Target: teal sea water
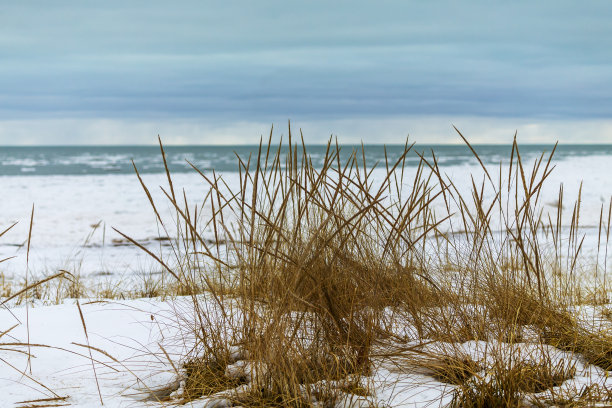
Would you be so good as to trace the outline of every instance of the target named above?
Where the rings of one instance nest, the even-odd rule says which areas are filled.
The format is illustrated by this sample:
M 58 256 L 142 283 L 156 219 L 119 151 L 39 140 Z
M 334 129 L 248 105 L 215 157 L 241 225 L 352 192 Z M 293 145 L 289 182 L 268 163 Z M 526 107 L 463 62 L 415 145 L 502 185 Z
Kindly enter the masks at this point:
M 153 146 L 48 146 L 12 147 L 0 147 L 0 175 L 8 176 L 13 175 L 80 175 L 133 174 L 132 159 L 141 173 L 158 173 L 164 171 L 159 147 Z M 246 161 L 250 155 L 257 155 L 258 146 L 169 146 L 165 147 L 168 165 L 173 173 L 187 172 L 192 171 L 187 160 L 202 170 L 214 169 L 221 172 L 238 171 L 236 154 Z M 416 151 L 430 156 L 432 149 L 442 165 L 456 165 L 473 163 L 475 159 L 466 145 L 416 145 L 408 157 L 407 166 L 416 165 L 419 160 Z M 605 145 L 561 145 L 556 148 L 555 159 L 560 160 L 573 157 L 597 155 L 612 155 L 612 144 Z M 511 150 L 510 145 L 474 145 L 484 163 L 494 164 L 509 158 Z M 366 160 L 368 167 L 385 160 L 385 145 L 366 145 Z M 522 156 L 529 157 L 551 151 L 553 145 L 527 145 L 519 147 Z M 315 145 L 308 146 L 307 150 L 315 165 L 320 164 L 325 153 L 325 146 Z M 400 145 L 386 145 L 388 157 L 392 160 L 398 157 L 404 148 Z M 341 146 L 342 155 L 346 157 L 361 146 Z

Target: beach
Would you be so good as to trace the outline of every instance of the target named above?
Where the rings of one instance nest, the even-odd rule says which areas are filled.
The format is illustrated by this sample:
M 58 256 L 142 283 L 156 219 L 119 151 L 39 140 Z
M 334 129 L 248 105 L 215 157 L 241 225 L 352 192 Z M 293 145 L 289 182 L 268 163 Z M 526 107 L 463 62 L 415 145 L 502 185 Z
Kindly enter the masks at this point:
M 483 155 L 475 157 L 467 147 L 443 146 L 409 155 L 397 169 L 384 160 L 384 148 L 375 145 L 371 156 L 344 158 L 357 164 L 351 177 L 321 167 L 317 160 L 327 163 L 324 148 L 313 146 L 313 165 L 278 167 L 251 146 L 238 149 L 261 157 L 262 175 L 247 177 L 257 167 L 245 156 L 232 172 L 230 148 L 199 147 L 166 154 L 167 168 L 160 154 L 151 148 L 83 148 L 43 153 L 26 149 L 1 158 L 9 167 L 0 182 L 9 200 L 3 201 L 0 224 L 14 227 L 1 237 L 0 258 L 12 258 L 0 264 L 4 286 L 4 307 L 0 315 L 5 341 L 0 379 L 4 401 L 19 407 L 69 404 L 82 407 L 173 406 L 178 403 L 196 407 L 231 406 L 252 397 L 249 390 L 268 369 L 258 365 L 274 351 L 259 343 L 257 330 L 304 331 L 305 338 L 320 329 L 360 350 L 359 336 L 335 333 L 347 318 L 359 330 L 391 330 L 397 338 L 374 340 L 367 368 L 355 366 L 348 372 L 304 379 L 302 393 L 315 406 L 327 406 L 323 394 L 332 393 L 335 407 L 378 406 L 444 406 L 475 398 L 460 369 L 479 379 L 481 367 L 494 367 L 507 356 L 545 364 L 553 381 L 546 386 L 532 385 L 531 398 L 553 399 L 587 387 L 610 387 L 607 369 L 590 348 L 575 349 L 561 333 L 556 348 L 542 340 L 549 323 L 536 317 L 554 315 L 557 300 L 569 310 L 554 317 L 585 328 L 595 345 L 601 330 L 608 330 L 609 287 L 601 287 L 612 267 L 607 226 L 612 180 L 607 175 L 612 152 L 610 147 L 561 146 L 559 157 L 547 162 L 552 146 L 522 148 L 520 161 L 509 162 L 510 146 L 472 146 Z M 349 276 L 312 265 L 312 273 L 324 273 L 314 281 L 346 286 L 357 296 L 345 301 L 340 290 L 325 304 L 297 285 L 296 304 L 276 292 L 290 283 L 294 259 L 276 272 L 255 266 L 261 259 L 248 248 L 285 239 L 282 230 L 305 229 L 286 256 L 319 256 L 329 251 L 347 250 Z M 278 207 L 273 191 L 283 191 L 299 209 L 302 201 L 351 223 L 350 211 L 374 211 L 372 219 L 357 226 L 361 239 L 349 232 L 340 248 L 328 248 L 345 229 L 343 225 L 320 245 L 316 236 L 328 228 L 315 218 L 266 218 L 265 212 Z M 224 356 L 224 380 L 234 385 L 194 396 L 188 363 L 208 364 L 206 357 L 219 351 Z M 526 321 L 508 323 L 499 302 L 511 301 L 513 290 L 528 299 L 537 295 L 535 279 L 547 281 L 545 291 L 568 297 L 533 301 L 542 309 Z M 382 256 L 372 239 L 386 240 L 400 229 L 421 244 L 398 243 L 390 250 L 397 265 L 388 271 L 382 262 L 369 272 L 368 260 Z M 525 217 L 550 222 L 536 225 L 532 235 L 510 219 L 523 211 L 529 183 L 537 193 L 537 211 Z M 542 258 L 543 272 L 526 264 L 509 267 L 516 247 Z M 309 344 L 269 338 L 275 347 L 296 347 L 289 364 L 305 364 L 300 353 L 311 353 Z M 275 313 L 300 313 L 305 304 L 310 330 L 281 318 Z M 268 190 L 300 181 L 318 200 L 293 190 Z M 483 204 L 500 206 L 499 214 L 477 220 Z M 319 171 L 329 175 L 325 187 L 305 182 Z M 347 183 L 338 200 L 330 198 L 337 183 Z M 370 189 L 377 194 L 360 204 L 355 197 Z M 519 274 L 512 286 L 502 286 L 507 273 Z M 354 353 L 324 348 L 341 360 Z M 407 282 L 394 275 L 404 268 L 413 276 Z M 555 292 L 571 282 L 581 282 L 568 292 Z M 516 339 L 498 328 L 510 323 Z M 388 147 L 390 157 L 404 151 L 401 146 Z M 353 272 L 367 283 L 349 284 Z M 276 222 L 280 230 L 272 229 L 262 236 L 268 223 Z M 548 268 L 571 268 L 568 276 Z M 524 190 L 498 187 L 523 183 Z M 253 289 L 243 293 L 244 275 Z M 179 157 L 200 165 L 200 173 Z M 287 367 L 278 381 L 290 381 Z M 287 261 L 275 254 L 270 265 Z M 412 206 L 386 207 L 407 200 Z M 495 277 L 494 288 L 480 285 Z M 474 321 L 487 327 L 474 333 Z M 333 319 L 319 311 L 328 306 Z M 251 350 L 236 345 L 249 341 Z M 140 174 L 130 167 L 132 156 Z M 251 202 L 262 212 L 251 213 Z M 574 203 L 580 197 L 579 217 Z M 382 284 L 376 297 L 370 291 Z M 324 283 L 313 291 L 328 290 Z M 564 202 L 558 201 L 561 184 Z M 559 238 L 550 234 L 556 225 Z M 503 298 L 485 301 L 487 295 Z M 349 377 L 358 382 L 343 385 Z M 526 243 L 512 243 L 523 236 Z M 513 372 L 511 364 L 502 375 Z M 344 260 L 336 268 L 347 268 Z
M 156 239 L 173 235 L 173 230 L 162 231 L 130 162 L 133 157 L 144 181 L 166 218 L 173 212 L 160 187 L 167 187 L 167 180 L 158 148 L 96 148 L 89 152 L 83 146 L 74 151 L 52 151 L 38 161 L 27 157 L 36 149 L 21 148 L 13 158 L 6 152 L 0 181 L 8 200 L 3 201 L 0 213 L 0 226 L 5 228 L 18 221 L 16 226 L 0 240 L 0 259 L 15 256 L 10 262 L 0 266 L 6 280 L 23 278 L 26 268 L 25 244 L 27 240 L 32 206 L 35 206 L 29 269 L 37 277 L 63 268 L 86 277 L 92 275 L 120 279 L 147 272 L 157 266 L 141 249 L 127 243 L 113 228 L 117 229 L 156 251 L 164 251 L 163 242 Z M 562 183 L 565 197 L 564 226 L 569 226 L 573 204 L 581 188 L 580 225 L 585 236 L 585 252 L 593 251 L 597 243 L 598 227 L 601 208 L 607 205 L 612 191 L 612 180 L 608 175 L 612 151 L 608 146 L 562 146 L 551 162 L 555 167 L 545 183 L 541 199 L 545 210 L 554 210 Z M 233 154 L 235 150 L 247 162 L 249 153 L 255 153 L 256 146 L 215 148 L 198 146 L 194 148 L 182 147 L 175 153 L 168 153 L 176 191 L 184 192 L 191 205 L 201 205 L 207 189 L 206 181 L 185 161 L 189 160 L 211 176 L 213 168 L 234 190 L 239 182 L 238 165 Z M 466 146 L 442 146 L 437 154 L 441 171 L 450 177 L 462 193 L 467 193 L 471 187 L 471 175 L 479 184 L 484 174 Z M 503 163 L 502 177 L 507 178 L 510 146 L 476 146 L 476 151 L 483 150 L 488 155 L 483 157 L 494 178 L 498 178 L 499 162 Z M 370 167 L 379 162 L 379 168 L 373 171 L 373 180 L 381 180 L 385 173 L 380 162 L 384 157 L 381 145 L 368 148 L 374 152 L 367 160 Z M 525 162 L 531 165 L 541 153 L 549 154 L 553 146 L 528 146 L 523 153 Z M 419 157 L 415 154 L 410 156 L 413 164 L 406 167 L 405 184 L 410 185 Z M 417 145 L 415 149 L 431 159 L 430 147 L 421 148 Z M 322 147 L 313 147 L 315 159 L 325 152 Z M 440 211 L 444 209 L 441 199 L 432 204 Z M 398 146 L 389 146 L 390 155 L 402 149 Z M 347 152 L 354 146 L 345 146 Z

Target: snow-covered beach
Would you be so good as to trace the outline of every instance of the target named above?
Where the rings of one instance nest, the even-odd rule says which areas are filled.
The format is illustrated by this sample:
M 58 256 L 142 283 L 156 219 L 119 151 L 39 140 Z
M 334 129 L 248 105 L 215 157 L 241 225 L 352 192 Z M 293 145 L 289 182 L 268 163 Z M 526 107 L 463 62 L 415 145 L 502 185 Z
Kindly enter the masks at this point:
M 6 331 L 0 339 L 8 348 L 0 351 L 4 364 L 0 364 L 0 387 L 4 403 L 24 407 L 28 404 L 49 404 L 85 407 L 107 406 L 114 407 L 159 406 L 159 402 L 145 400 L 152 390 L 174 384 L 178 376 L 176 370 L 190 346 L 190 334 L 178 316 L 193 314 L 189 300 L 179 297 L 129 300 L 101 299 L 92 292 L 93 297 L 79 299 L 84 318 L 82 322 L 75 299 L 61 299 L 57 305 L 49 299 L 37 299 L 27 306 L 6 304 L 0 312 L 0 331 Z M 19 284 L 28 276 L 31 281 L 65 270 L 84 279 L 84 286 L 94 287 L 98 282 L 117 282 L 127 287 L 148 274 L 155 274 L 161 269 L 158 263 L 112 229 L 117 228 L 163 258 L 171 257 L 171 249 L 164 240 L 175 232 L 160 226 L 136 175 L 127 174 L 95 174 L 5 175 L 0 177 L 5 197 L 0 214 L 0 225 L 6 227 L 18 221 L 17 225 L 0 239 L 0 258 L 16 257 L 0 264 L 5 281 Z M 545 207 L 556 211 L 559 186 L 563 184 L 565 200 L 564 225 L 569 227 L 573 202 L 581 190 L 581 234 L 585 234 L 584 254 L 591 259 L 607 248 L 601 246 L 599 223 L 602 207 L 605 215 L 612 190 L 612 179 L 609 175 L 612 154 L 593 152 L 589 154 L 564 155 L 552 161 L 556 167 L 547 180 L 541 199 Z M 441 406 L 450 401 L 453 387 L 428 375 L 399 370 L 381 359 L 369 379 L 376 394 L 362 403 L 383 406 Z M 586 384 L 596 383 L 606 387 L 612 386 L 605 371 L 554 348 L 549 350 L 554 359 L 569 361 L 576 367 L 577 375 L 562 386 L 579 388 Z M 451 160 L 439 166 L 463 194 L 470 193 L 472 175 L 480 182 L 483 173 L 477 161 L 467 159 Z M 200 204 L 207 190 L 206 182 L 194 171 L 173 172 L 174 190 L 184 192 L 189 202 Z M 154 171 L 141 174 L 164 218 L 171 219 L 176 215 L 159 187 L 168 183 L 165 173 Z M 453 345 L 479 361 L 488 359 L 487 342 L 467 342 Z M 219 173 L 230 188 L 238 189 L 239 173 L 225 170 Z M 536 342 L 525 341 L 516 346 L 525 348 L 525 356 L 543 352 Z M 607 309 L 605 305 L 584 309 L 592 319 Z M 29 259 L 26 252 L 32 204 L 34 211 Z M 213 406 L 210 400 L 202 399 L 189 403 L 196 407 Z M 530 166 L 537 156 L 532 151 L 522 158 Z M 405 181 L 408 186 L 416 168 L 408 166 Z M 384 178 L 384 168 L 373 172 L 373 180 Z M 426 347 L 444 349 L 444 342 L 436 341 Z M 498 168 L 488 160 L 493 179 Z M 435 202 L 436 209 L 443 212 L 443 202 Z M 507 163 L 502 165 L 502 175 L 507 173 Z M 209 229 L 206 239 L 215 239 Z M 347 402 L 345 406 L 359 406 Z
M 1 203 L 0 226 L 5 228 L 18 221 L 16 226 L 0 240 L 0 259 L 15 256 L 10 262 L 0 265 L 6 279 L 20 279 L 25 275 L 26 247 L 32 205 L 35 205 L 29 270 L 38 276 L 62 269 L 80 273 L 84 277 L 94 275 L 119 278 L 150 271 L 154 264 L 140 249 L 129 245 L 113 228 L 117 229 L 154 250 L 163 250 L 163 242 L 155 239 L 167 235 L 156 222 L 155 215 L 133 169 L 128 152 L 118 157 L 114 151 L 106 157 L 99 152 L 94 174 L 57 174 L 71 171 L 77 173 L 82 171 L 82 167 L 61 169 L 49 175 L 14 174 L 0 176 L 0 181 L 5 198 Z M 606 207 L 612 194 L 612 152 L 605 149 L 571 153 L 570 145 L 565 155 L 557 153 L 552 162 L 555 168 L 545 183 L 541 201 L 546 209 L 555 210 L 561 183 L 564 190 L 564 225 L 570 225 L 573 202 L 577 200 L 581 186 L 581 203 L 580 224 L 586 237 L 585 252 L 596 246 L 601 206 Z M 185 191 L 188 201 L 200 204 L 209 187 L 198 173 L 188 168 L 185 159 L 195 160 L 208 175 L 217 163 L 222 171 L 217 172 L 232 189 L 237 189 L 239 181 L 237 160 L 232 159 L 232 147 L 217 155 L 217 161 L 212 160 L 213 155 L 202 157 L 189 153 L 187 147 L 171 156 L 174 166 L 173 181 L 176 191 Z M 477 183 L 481 183 L 483 174 L 478 162 L 459 146 L 460 156 L 454 157 L 450 152 L 440 158 L 440 168 L 463 193 L 470 191 L 472 174 Z M 147 171 L 141 176 L 165 217 L 170 218 L 173 210 L 159 187 L 168 188 L 161 155 L 154 149 L 135 163 Z M 495 156 L 483 157 L 494 179 L 498 176 L 498 166 L 494 163 L 504 162 L 502 174 L 506 178 L 510 147 L 497 147 Z M 530 147 L 524 155 L 525 163 L 531 166 L 539 154 L 545 151 L 550 152 L 550 148 Z M 109 170 L 103 175 L 96 170 L 121 163 L 121 175 Z M 404 183 L 410 185 L 416 166 L 407 166 Z M 73 166 L 86 160 L 81 154 L 64 161 Z M 253 147 L 238 149 L 246 161 Z M 368 159 L 371 165 L 382 159 L 381 153 Z M 383 177 L 384 169 L 380 168 L 373 175 L 375 180 Z M 433 204 L 443 209 L 443 203 L 439 200 Z M 44 161 L 37 173 L 45 172 Z
M 1 1 L 0 7 L 0 408 L 577 408 L 612 407 L 612 26 L 612 1 L 427 2 L 269 1 Z

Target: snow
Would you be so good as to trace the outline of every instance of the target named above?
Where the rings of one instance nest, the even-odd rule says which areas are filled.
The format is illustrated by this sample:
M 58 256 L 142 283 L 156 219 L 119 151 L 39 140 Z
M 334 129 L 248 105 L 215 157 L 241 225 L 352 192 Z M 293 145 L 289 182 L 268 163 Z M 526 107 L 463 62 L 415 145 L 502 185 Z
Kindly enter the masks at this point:
M 95 365 L 95 375 L 87 346 L 87 341 L 76 302 L 68 301 L 61 305 L 6 309 L 0 311 L 0 328 L 4 331 L 16 324 L 19 325 L 0 339 L 3 345 L 0 354 L 0 392 L 3 407 L 22 401 L 56 397 L 68 397 L 66 403 L 80 407 L 100 407 L 100 402 L 95 377 L 97 375 L 104 406 L 113 407 L 135 406 L 148 388 L 166 385 L 176 380 L 171 364 L 164 358 L 159 345 L 165 343 L 167 352 L 172 356 L 181 349 L 171 342 L 177 328 L 170 319 L 170 304 L 166 302 L 137 300 L 119 303 L 109 302 L 85 303 L 81 305 Z M 28 337 L 30 344 L 42 346 L 18 346 L 14 343 L 27 343 Z M 27 352 L 31 352 L 31 359 L 29 364 Z
M 104 407 L 140 407 L 163 406 L 159 403 L 145 400 L 151 390 L 170 386 L 179 390 L 175 395 L 180 394 L 179 378 L 173 367 L 180 367 L 180 356 L 185 354 L 190 344 L 189 332 L 181 320 L 190 313 L 190 299 L 177 298 L 171 301 L 156 299 L 147 300 L 82 302 L 81 307 L 87 330 L 86 338 L 76 300 L 67 300 L 63 304 L 51 306 L 37 305 L 0 310 L 0 327 L 3 331 L 18 325 L 0 338 L 0 393 L 4 406 L 13 406 L 21 401 L 67 396 L 65 402 L 71 406 L 87 408 L 100 406 L 96 375 Z M 359 397 L 346 394 L 337 403 L 337 407 L 379 406 L 410 407 L 443 406 L 452 399 L 453 386 L 441 382 L 410 366 L 382 359 L 376 360 L 374 374 L 364 380 L 375 391 L 372 397 Z M 419 349 L 421 354 L 469 356 L 484 367 L 491 364 L 495 355 L 513 355 L 531 361 L 547 358 L 555 365 L 561 361 L 576 367 L 576 376 L 559 386 L 566 389 L 580 389 L 581 385 L 597 383 L 601 386 L 612 387 L 612 379 L 602 370 L 583 361 L 581 357 L 537 342 L 509 344 L 492 341 L 470 341 L 463 343 L 446 343 L 437 341 L 428 343 Z M 249 373 L 253 362 L 246 360 L 243 352 L 235 347 L 230 350 L 237 361 L 226 368 L 229 376 L 242 376 Z M 203 398 L 186 405 L 196 407 L 216 407 L 227 406 L 227 400 L 220 394 L 209 398 Z M 32 358 L 28 364 L 28 351 Z M 26 345 L 29 337 L 30 351 Z M 89 350 L 94 361 L 93 368 Z M 86 347 L 88 341 L 92 349 Z
M 4 197 L 10 198 L 2 201 L 0 216 L 0 228 L 5 228 L 17 221 L 16 227 L 0 239 L 0 259 L 10 256 L 18 256 L 9 263 L 0 264 L 0 270 L 8 279 L 21 279 L 26 269 L 25 243 L 27 239 L 31 209 L 35 205 L 29 269 L 33 274 L 42 275 L 58 269 L 65 269 L 85 276 L 109 274 L 118 279 L 150 270 L 153 264 L 147 255 L 133 246 L 120 245 L 122 237 L 111 228 L 118 229 L 157 252 L 164 252 L 163 242 L 153 239 L 160 236 L 172 236 L 174 231 L 172 210 L 159 186 L 167 186 L 166 174 L 145 174 L 141 176 L 149 189 L 161 214 L 168 222 L 166 231 L 159 225 L 135 174 L 108 174 L 104 175 L 40 176 L 0 176 Z M 607 209 L 608 201 L 612 195 L 612 180 L 609 176 L 610 158 L 604 155 L 570 157 L 552 162 L 556 167 L 545 184 L 541 201 L 547 210 L 554 211 L 552 204 L 557 200 L 560 183 L 564 186 L 565 198 L 564 225 L 570 225 L 572 204 L 577 198 L 582 181 L 581 212 L 581 224 L 586 235 L 585 252 L 596 247 L 600 212 L 602 205 Z M 206 182 L 195 172 L 173 174 L 174 190 L 180 193 L 184 190 L 191 205 L 200 204 L 207 190 Z M 470 196 L 471 174 L 479 184 L 483 172 L 477 164 L 460 164 L 441 167 L 442 172 L 450 177 L 461 193 Z M 230 188 L 238 187 L 239 173 L 226 172 L 221 175 Z M 444 214 L 444 204 L 440 199 L 433 207 L 437 214 Z M 410 184 L 416 168 L 408 167 L 406 173 L 406 184 Z M 373 180 L 383 180 L 383 169 L 377 169 L 372 174 Z M 490 190 L 485 189 L 485 199 L 494 198 Z M 497 180 L 497 169 L 490 169 L 493 180 Z M 507 178 L 507 165 L 503 165 L 502 175 Z M 100 222 L 99 228 L 92 227 Z M 529 167 L 534 161 L 528 160 Z
M 150 390 L 170 385 L 179 390 L 179 377 L 175 371 L 191 344 L 189 333 L 179 315 L 189 316 L 190 300 L 178 298 L 173 300 L 79 301 L 88 333 L 86 337 L 76 301 L 69 299 L 58 305 L 36 305 L 0 308 L 0 354 L 0 406 L 20 406 L 19 402 L 66 396 L 65 403 L 77 407 L 100 407 L 102 398 L 105 407 L 148 407 L 161 405 L 143 400 Z M 120 280 L 158 267 L 148 256 L 132 246 L 117 245 L 120 236 L 110 228 L 116 227 L 156 251 L 168 251 L 155 237 L 172 235 L 172 224 L 165 230 L 158 224 L 135 175 L 90 175 L 86 176 L 0 176 L 5 197 L 0 214 L 0 229 L 18 221 L 18 226 L 0 239 L 0 258 L 17 255 L 16 259 L 0 264 L 0 271 L 9 279 L 22 280 L 27 269 L 32 276 L 54 273 L 59 269 L 77 272 L 94 282 L 110 279 Z M 582 177 L 582 224 L 587 226 L 586 250 L 594 254 L 601 205 L 606 206 L 612 192 L 612 179 L 609 175 L 609 156 L 576 156 L 560 161 L 545 187 L 541 202 L 552 203 L 557 199 L 559 185 L 563 182 L 567 203 L 577 198 Z M 376 395 L 369 399 L 344 398 L 337 406 L 366 406 L 374 400 L 380 406 L 417 407 L 442 406 L 451 401 L 453 387 L 415 370 L 399 370 L 392 364 L 382 361 L 368 380 Z M 612 387 L 612 381 L 602 370 L 585 363 L 580 357 L 534 343 L 523 343 L 511 346 L 490 341 L 453 344 L 433 342 L 425 347 L 430 350 L 462 353 L 486 365 L 492 349 L 509 352 L 508 347 L 520 347 L 524 356 L 535 358 L 544 352 L 556 359 L 564 359 L 576 365 L 577 375 L 560 386 L 569 389 L 593 382 Z M 176 191 L 185 190 L 191 203 L 200 203 L 206 191 L 206 185 L 198 174 L 180 173 L 173 176 Z M 172 219 L 172 212 L 158 186 L 167 184 L 164 174 L 148 174 L 143 177 L 165 219 Z M 470 174 L 479 174 L 478 166 L 466 165 L 444 166 L 444 170 L 464 194 L 470 186 Z M 241 349 L 232 349 L 231 353 L 236 362 L 227 368 L 229 376 L 243 376 L 252 370 Z M 35 206 L 31 254 L 27 267 L 24 243 L 27 237 L 32 202 Z M 223 397 L 193 401 L 193 407 L 219 407 L 228 405 Z M 583 307 L 579 312 L 592 322 L 598 312 L 592 307 Z M 227 173 L 222 176 L 230 186 L 236 186 L 237 173 Z M 566 204 L 565 217 L 571 217 L 571 208 Z M 402 327 L 403 334 L 413 332 L 410 327 Z M 94 231 L 92 225 L 102 221 Z

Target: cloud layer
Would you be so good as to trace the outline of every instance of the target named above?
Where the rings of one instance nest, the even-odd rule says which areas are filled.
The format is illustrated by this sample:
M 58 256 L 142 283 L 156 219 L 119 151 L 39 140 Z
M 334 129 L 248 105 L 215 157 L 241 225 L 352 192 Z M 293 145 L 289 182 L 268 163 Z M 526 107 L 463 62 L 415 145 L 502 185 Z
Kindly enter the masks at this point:
M 415 124 L 396 138 L 417 128 L 420 116 L 425 122 L 442 117 L 455 121 L 467 118 L 484 123 L 515 121 L 515 128 L 529 122 L 544 127 L 571 121 L 591 128 L 612 119 L 612 30 L 612 4 L 607 1 L 554 1 L 504 3 L 485 1 L 379 2 L 319 1 L 297 2 L 218 2 L 184 1 L 177 3 L 133 1 L 84 2 L 75 0 L 15 2 L 0 6 L 0 129 L 0 143 L 20 142 L 54 143 L 39 134 L 16 140 L 15 134 L 25 134 L 29 122 L 63 124 L 66 143 L 89 142 L 85 132 L 69 127 L 75 123 L 95 127 L 107 122 L 123 128 L 149 126 L 156 135 L 155 123 L 174 124 L 177 139 L 196 142 L 187 130 L 194 122 L 211 129 L 238 128 L 244 123 L 265 124 L 289 118 L 306 123 L 328 124 L 349 121 L 381 125 L 381 119 Z M 106 140 L 116 143 L 140 143 L 140 138 L 126 134 L 118 138 L 108 134 Z M 594 131 L 596 140 L 612 141 L 603 126 Z
M 463 143 L 452 126 L 456 126 L 472 143 L 491 144 L 511 144 L 516 131 L 519 143 L 551 144 L 558 141 L 562 143 L 610 143 L 612 139 L 612 120 L 534 120 L 522 118 L 500 118 L 465 116 L 458 117 L 442 116 L 379 117 L 338 119 L 318 119 L 292 122 L 292 129 L 295 135 L 301 130 L 307 143 L 324 144 L 332 137 L 337 137 L 341 143 L 398 144 L 408 140 L 422 144 L 459 144 Z M 165 144 L 207 144 L 222 145 L 259 143 L 260 137 L 267 139 L 272 123 L 234 120 L 223 123 L 204 119 L 185 118 L 153 120 L 121 119 L 52 119 L 0 121 L 0 140 L 9 145 L 59 145 L 82 144 L 106 145 L 129 144 L 157 144 L 157 135 L 161 136 Z M 287 135 L 287 121 L 274 122 L 274 140 Z

